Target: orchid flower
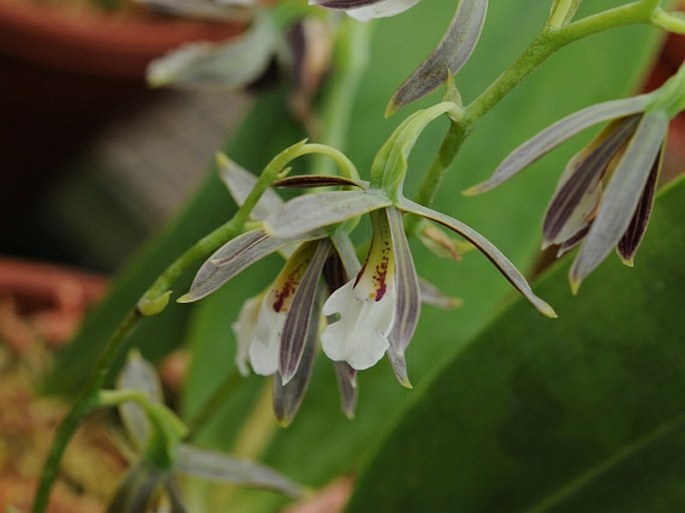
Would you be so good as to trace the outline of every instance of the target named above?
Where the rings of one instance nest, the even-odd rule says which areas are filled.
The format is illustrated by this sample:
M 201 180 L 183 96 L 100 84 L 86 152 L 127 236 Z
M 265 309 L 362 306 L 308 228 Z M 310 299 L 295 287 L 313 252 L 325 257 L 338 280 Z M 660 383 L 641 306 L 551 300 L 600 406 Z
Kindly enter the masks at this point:
M 272 469 L 257 463 L 189 445 L 180 441 L 185 434 L 185 428 L 175 416 L 163 405 L 162 387 L 155 369 L 137 353 L 132 352 L 118 379 L 117 390 L 101 393 L 105 403 L 117 404 L 124 427 L 135 450 L 141 454 L 140 459 L 124 477 L 110 501 L 107 513 L 143 513 L 147 511 L 158 511 L 155 504 L 162 499 L 168 502 L 169 510 L 175 513 L 188 511 L 182 501 L 178 480 L 178 476 L 191 476 L 218 483 L 266 488 L 278 491 L 292 497 L 299 497 L 302 493 L 301 487 Z
M 513 151 L 497 168 L 490 179 L 467 190 L 464 194 L 477 194 L 494 188 L 582 130 L 603 122 L 609 122 L 604 129 L 584 148 L 573 157 L 564 170 L 545 214 L 543 225 L 543 247 L 558 245 L 558 256 L 580 244 L 580 249 L 570 269 L 569 276 L 572 290 L 576 292 L 582 282 L 606 257 L 615 247 L 624 264 L 631 266 L 648 224 L 660 171 L 669 120 L 685 108 L 684 94 L 685 66 L 658 90 L 651 93 L 630 98 L 606 102 L 583 109 L 555 123 Z
M 452 102 L 445 102 L 414 114 L 405 120 L 379 152 L 373 164 L 371 185 L 356 183 L 357 190 L 336 191 L 302 195 L 288 202 L 278 211 L 268 216 L 263 223 L 265 232 L 275 238 L 291 238 L 322 229 L 330 229 L 364 214 L 370 213 L 373 231 L 371 246 L 365 262 L 360 271 L 342 287 L 334 291 L 323 306 L 323 313 L 332 318 L 321 337 L 324 352 L 333 360 L 345 362 L 358 371 L 375 365 L 386 353 L 399 381 L 409 387 L 404 354 L 416 327 L 420 313 L 420 286 L 402 223 L 402 213 L 414 214 L 438 223 L 462 236 L 488 257 L 505 276 L 539 311 L 551 317 L 555 316 L 553 309 L 534 294 L 525 279 L 509 260 L 490 242 L 471 228 L 446 215 L 406 199 L 401 192 L 409 153 L 422 129 L 440 115 L 454 112 L 456 107 Z

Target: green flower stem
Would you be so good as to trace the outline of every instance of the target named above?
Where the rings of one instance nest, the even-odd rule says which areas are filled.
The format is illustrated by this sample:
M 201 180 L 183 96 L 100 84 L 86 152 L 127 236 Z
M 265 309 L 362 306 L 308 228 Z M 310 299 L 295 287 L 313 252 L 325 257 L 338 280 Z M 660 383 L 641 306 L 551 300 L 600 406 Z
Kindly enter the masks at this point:
M 416 198 L 417 203 L 429 206 L 441 184 L 448 169 L 465 140 L 472 130 L 476 122 L 550 56 L 563 47 L 573 42 L 609 29 L 631 24 L 644 23 L 650 24 L 655 11 L 660 2 L 653 0 L 643 0 L 618 7 L 584 18 L 559 28 L 548 25 L 543 29 L 519 58 L 470 104 L 466 107 L 460 119 L 452 124 L 446 135 L 438 154 L 425 175 Z M 406 226 L 409 231 L 415 231 L 420 225 L 419 221 L 409 219 Z M 573 2 L 569 2 L 569 8 L 573 7 Z
M 654 24 L 664 29 L 677 34 L 685 35 L 685 19 L 662 10 L 658 10 L 654 16 L 653 19 Z
M 143 317 L 159 313 L 165 308 L 171 293 L 168 289 L 182 273 L 208 254 L 242 232 L 250 213 L 265 190 L 277 178 L 288 162 L 297 157 L 305 144 L 300 142 L 283 151 L 268 164 L 251 192 L 231 220 L 203 238 L 174 261 L 143 295 L 137 306 L 128 313 L 108 342 L 95 367 L 94 373 L 84 392 L 76 401 L 58 429 L 47 457 L 36 494 L 32 513 L 44 513 L 47 506 L 50 490 L 58 472 L 59 463 L 66 447 L 80 424 L 89 413 L 98 406 L 99 392 L 104 385 L 117 356 L 125 346 L 129 336 Z
M 582 0 L 557 0 L 554 5 L 548 20 L 548 26 L 552 28 L 560 28 L 570 22 L 581 4 Z
M 672 119 L 685 109 L 685 62 L 680 64 L 680 67 L 677 72 L 666 81 L 658 90 L 654 92 L 655 98 L 647 110 L 661 110 L 665 112 L 669 119 Z
M 369 62 L 371 36 L 374 23 L 361 23 L 345 16 L 338 30 L 333 59 L 332 74 L 328 81 L 321 103 L 321 133 L 319 138 L 321 143 L 341 150 L 345 148 L 351 112 L 351 107 L 358 92 L 360 83 Z M 333 170 L 329 160 L 319 157 L 315 162 L 313 167 L 316 174 L 332 174 Z
M 142 315 L 136 309 L 132 309 L 126 316 L 116 331 L 109 340 L 96 366 L 96 370 L 80 398 L 76 400 L 72 408 L 62 421 L 56 433 L 42 471 L 31 513 L 43 513 L 46 509 L 52 485 L 57 475 L 61 458 L 69 442 L 85 417 L 99 406 L 99 391 L 107 379 L 110 370 L 121 348 L 136 325 Z

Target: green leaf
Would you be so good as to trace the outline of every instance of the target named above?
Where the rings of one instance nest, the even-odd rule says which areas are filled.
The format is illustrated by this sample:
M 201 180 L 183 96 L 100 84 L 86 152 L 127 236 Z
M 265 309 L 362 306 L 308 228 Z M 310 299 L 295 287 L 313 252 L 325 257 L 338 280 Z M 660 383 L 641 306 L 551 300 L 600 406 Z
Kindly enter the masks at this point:
M 348 512 L 442 511 L 531 513 L 552 512 L 643 512 L 677 513 L 685 503 L 685 354 L 685 324 L 682 320 L 682 295 L 685 288 L 685 271 L 679 257 L 685 250 L 685 233 L 681 213 L 685 197 L 685 180 L 681 180 L 659 198 L 636 267 L 631 270 L 612 260 L 590 277 L 579 296 L 569 294 L 566 277 L 569 261 L 556 268 L 538 287 L 538 292 L 556 306 L 560 319 L 553 321 L 531 315 L 528 305 L 519 300 L 433 377 L 384 441 L 362 475 Z

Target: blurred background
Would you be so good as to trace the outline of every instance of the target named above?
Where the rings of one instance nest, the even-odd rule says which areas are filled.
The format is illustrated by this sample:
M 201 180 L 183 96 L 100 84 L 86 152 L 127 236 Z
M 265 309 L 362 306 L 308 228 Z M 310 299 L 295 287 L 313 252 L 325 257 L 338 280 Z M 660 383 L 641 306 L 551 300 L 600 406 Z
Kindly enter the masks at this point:
M 124 4 L 103 3 L 101 10 L 78 1 L 66 8 L 63 2 L 37 2 L 31 0 L 0 0 L 0 215 L 0 254 L 65 263 L 107 273 L 117 268 L 145 237 L 163 226 L 189 195 L 248 106 L 247 96 L 214 92 L 174 92 L 149 89 L 144 80 L 146 63 L 187 41 L 228 39 L 242 29 L 235 23 L 190 22 L 152 13 Z

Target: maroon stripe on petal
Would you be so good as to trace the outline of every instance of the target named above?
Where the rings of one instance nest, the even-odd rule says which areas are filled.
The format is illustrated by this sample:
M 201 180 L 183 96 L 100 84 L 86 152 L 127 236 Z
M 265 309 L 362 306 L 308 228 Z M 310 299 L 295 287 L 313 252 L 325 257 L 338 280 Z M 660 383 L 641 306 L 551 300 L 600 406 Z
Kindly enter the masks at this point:
M 546 240 L 553 241 L 563 229 L 583 197 L 604 173 L 611 161 L 620 149 L 633 134 L 641 117 L 639 114 L 624 119 L 622 123 L 615 127 L 612 133 L 584 159 L 563 185 L 557 192 L 549 205 L 543 224 L 543 233 Z
M 648 224 L 652 209 L 663 157 L 664 150 L 663 145 L 653 165 L 642 195 L 627 230 L 623 235 L 617 246 L 617 249 L 622 259 L 629 265 L 631 265 L 635 254 L 644 236 Z

